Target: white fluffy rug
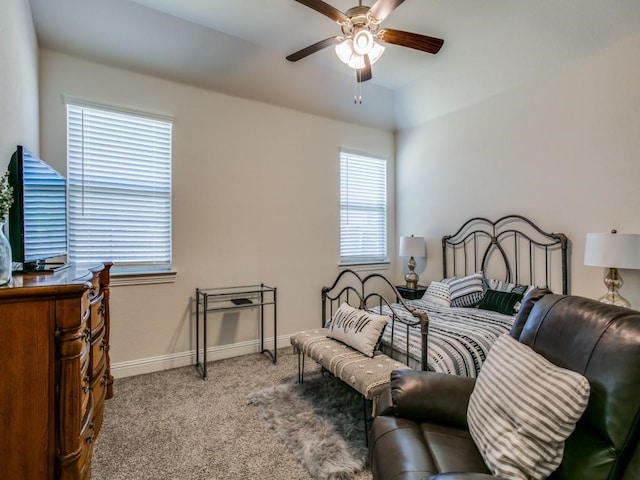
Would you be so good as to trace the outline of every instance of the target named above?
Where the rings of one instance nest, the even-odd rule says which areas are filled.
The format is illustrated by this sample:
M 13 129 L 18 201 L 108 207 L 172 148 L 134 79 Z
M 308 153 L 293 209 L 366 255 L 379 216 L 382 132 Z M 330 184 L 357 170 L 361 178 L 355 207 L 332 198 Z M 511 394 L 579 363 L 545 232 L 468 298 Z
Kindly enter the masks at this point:
M 306 375 L 303 384 L 293 383 L 281 384 L 251 393 L 248 397 L 249 402 L 256 407 L 260 416 L 265 420 L 296 458 L 309 472 L 315 480 L 350 480 L 366 467 L 367 451 L 364 432 L 363 409 L 363 399 L 359 394 L 330 375 L 315 373 L 311 375 Z

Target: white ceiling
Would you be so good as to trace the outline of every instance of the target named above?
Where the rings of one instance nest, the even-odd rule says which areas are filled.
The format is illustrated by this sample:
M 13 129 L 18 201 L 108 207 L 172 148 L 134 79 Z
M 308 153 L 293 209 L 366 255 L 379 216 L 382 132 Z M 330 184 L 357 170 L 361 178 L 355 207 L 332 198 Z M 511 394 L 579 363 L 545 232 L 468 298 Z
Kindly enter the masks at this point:
M 295 63 L 286 62 L 285 56 L 318 41 L 339 33 L 339 27 L 328 18 L 292 0 L 30 0 L 39 43 L 46 48 L 196 86 L 340 119 L 390 129 L 412 126 L 406 119 L 425 120 L 420 115 L 406 115 L 405 108 L 416 108 L 402 96 L 414 95 L 417 89 L 429 92 L 428 96 L 452 100 L 429 110 L 431 116 L 460 107 L 455 103 L 475 101 L 531 80 L 571 62 L 578 61 L 609 45 L 640 32 L 640 0 L 406 0 L 383 22 L 383 26 L 442 38 L 446 41 L 439 54 L 433 55 L 389 44 L 385 54 L 373 67 L 373 79 L 363 84 L 363 105 L 353 105 L 353 72 L 337 60 L 330 47 Z M 328 0 L 330 4 L 343 11 L 357 4 L 356 0 Z M 365 5 L 372 5 L 374 0 L 364 0 Z

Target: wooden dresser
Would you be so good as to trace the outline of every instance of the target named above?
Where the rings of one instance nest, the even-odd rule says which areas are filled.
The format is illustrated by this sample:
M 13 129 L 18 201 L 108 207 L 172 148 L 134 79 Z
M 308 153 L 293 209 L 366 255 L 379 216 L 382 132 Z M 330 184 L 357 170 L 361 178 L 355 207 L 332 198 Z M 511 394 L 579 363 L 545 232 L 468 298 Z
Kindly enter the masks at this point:
M 90 478 L 93 443 L 102 425 L 104 400 L 113 396 L 109 359 L 109 264 L 89 267 L 71 266 L 55 273 L 15 276 L 10 286 L 0 287 L 0 479 L 48 479 L 77 480 Z

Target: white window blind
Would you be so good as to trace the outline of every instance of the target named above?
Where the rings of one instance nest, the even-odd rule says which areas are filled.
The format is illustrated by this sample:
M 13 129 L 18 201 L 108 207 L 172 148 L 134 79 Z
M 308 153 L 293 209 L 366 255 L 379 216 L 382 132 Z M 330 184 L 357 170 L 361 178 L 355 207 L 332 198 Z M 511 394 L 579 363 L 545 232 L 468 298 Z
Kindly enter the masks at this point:
M 172 123 L 165 120 L 67 103 L 68 169 L 68 228 L 69 260 L 74 262 L 112 260 L 116 266 L 133 267 L 169 268 L 171 264 L 171 171 Z
M 386 160 L 340 151 L 340 247 L 341 263 L 345 264 L 354 263 L 374 263 L 387 261 L 387 180 L 386 176 L 387 166 Z

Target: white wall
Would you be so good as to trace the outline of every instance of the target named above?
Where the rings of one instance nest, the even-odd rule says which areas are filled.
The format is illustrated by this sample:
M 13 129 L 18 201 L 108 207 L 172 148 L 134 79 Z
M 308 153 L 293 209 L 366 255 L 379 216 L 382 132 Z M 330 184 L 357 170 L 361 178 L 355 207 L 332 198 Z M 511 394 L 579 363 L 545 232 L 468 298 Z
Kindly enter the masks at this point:
M 38 127 L 38 50 L 29 3 L 23 0 L 3 0 L 0 18 L 0 172 L 4 172 L 17 145 L 21 143 L 36 153 L 39 148 Z
M 278 287 L 278 336 L 320 325 L 320 288 L 335 279 L 339 257 L 339 150 L 341 146 L 387 157 L 393 186 L 394 136 L 391 132 L 362 127 L 104 66 L 46 50 L 40 52 L 42 157 L 61 171 L 65 171 L 66 143 L 64 94 L 85 100 L 173 117 L 173 262 L 178 274 L 175 284 L 112 288 L 111 361 L 124 374 L 157 367 L 123 368 L 164 356 L 179 356 L 195 348 L 191 302 L 195 288 L 263 283 Z M 222 346 L 249 342 L 257 337 L 257 316 L 243 313 L 239 323 L 233 314 L 210 324 L 209 346 Z M 163 366 L 178 364 L 188 358 L 184 356 Z
M 396 156 L 397 170 L 396 200 L 398 235 L 413 234 L 426 236 L 428 243 L 428 261 L 417 266 L 426 281 L 441 277 L 441 235 L 454 232 L 467 218 L 480 215 L 496 219 L 505 214 L 518 213 L 529 217 L 547 231 L 566 233 L 571 241 L 571 293 L 596 298 L 606 292 L 602 280 L 604 269 L 582 265 L 586 232 L 607 232 L 614 228 L 623 233 L 640 233 L 640 68 L 640 35 L 594 54 L 588 60 L 565 68 L 552 75 L 449 114 L 398 135 Z M 640 304 L 640 271 L 621 270 L 625 283 L 621 292 L 637 308 Z M 399 277 L 402 265 L 398 265 L 396 272 Z

